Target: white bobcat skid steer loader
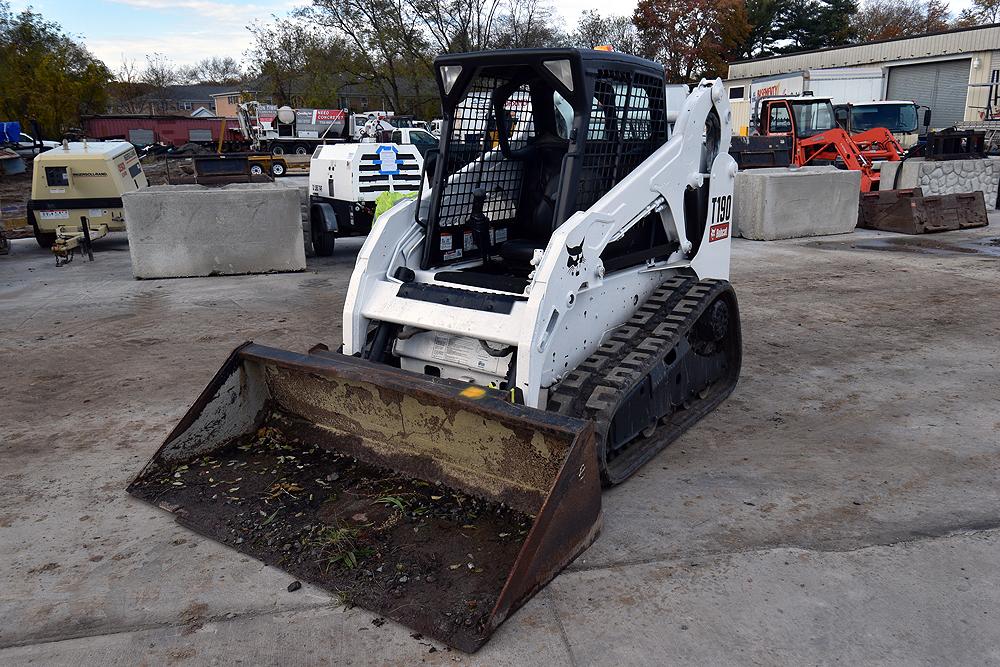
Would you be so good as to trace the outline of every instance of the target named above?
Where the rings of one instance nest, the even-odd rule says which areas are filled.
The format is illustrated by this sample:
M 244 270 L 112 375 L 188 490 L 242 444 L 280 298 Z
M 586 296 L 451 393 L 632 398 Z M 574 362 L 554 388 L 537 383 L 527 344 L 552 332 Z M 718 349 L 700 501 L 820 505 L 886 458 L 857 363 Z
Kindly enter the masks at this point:
M 728 279 L 735 161 L 728 155 L 731 115 L 721 80 L 696 85 L 680 110 L 667 110 L 662 67 L 642 59 L 606 52 L 560 49 L 444 55 L 435 60 L 444 118 L 439 154 L 420 200 L 398 205 L 382 216 L 362 248 L 347 292 L 341 352 L 321 346 L 301 355 L 249 343 L 236 350 L 129 490 L 174 512 L 184 524 L 458 648 L 475 651 L 505 618 L 589 545 L 600 527 L 600 486 L 620 482 L 725 398 L 736 384 L 741 361 L 739 314 Z

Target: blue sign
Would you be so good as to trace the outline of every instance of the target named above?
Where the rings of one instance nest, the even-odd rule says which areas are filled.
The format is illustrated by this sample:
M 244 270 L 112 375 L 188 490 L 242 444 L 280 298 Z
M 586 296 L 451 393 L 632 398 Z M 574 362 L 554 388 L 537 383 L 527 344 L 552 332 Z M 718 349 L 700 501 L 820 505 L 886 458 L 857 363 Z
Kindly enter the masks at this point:
M 0 144 L 7 143 L 18 143 L 20 140 L 20 136 L 21 132 L 20 123 L 16 122 L 0 122 Z
M 378 165 L 380 174 L 387 175 L 397 175 L 401 172 L 398 167 L 398 159 L 397 161 L 398 149 L 394 146 L 379 146 L 376 152 L 379 158 L 373 162 Z

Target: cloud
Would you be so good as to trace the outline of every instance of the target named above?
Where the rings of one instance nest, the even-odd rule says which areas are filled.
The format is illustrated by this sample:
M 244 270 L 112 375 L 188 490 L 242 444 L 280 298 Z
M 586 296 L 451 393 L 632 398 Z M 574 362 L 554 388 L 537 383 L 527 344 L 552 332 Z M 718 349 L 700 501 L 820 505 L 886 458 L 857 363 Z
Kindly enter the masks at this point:
M 203 27 L 210 24 L 211 29 L 197 30 L 149 30 L 146 37 L 138 38 L 134 34 L 114 34 L 109 31 L 84 40 L 89 50 L 111 67 L 116 67 L 124 58 L 142 62 L 146 54 L 159 53 L 179 65 L 190 65 L 210 56 L 231 56 L 240 61 L 252 42 L 247 26 L 255 20 L 266 21 L 272 15 L 280 15 L 293 9 L 311 4 L 309 0 L 277 0 L 268 4 L 229 2 L 213 0 L 106 0 L 109 2 L 142 11 L 151 21 L 155 20 L 154 13 L 172 13 L 170 28 L 175 28 L 179 17 L 185 26 Z
M 214 0 L 108 0 L 113 3 L 131 7 L 137 9 L 170 12 L 188 12 L 222 23 L 244 25 L 254 18 L 265 17 L 273 13 L 284 12 L 308 4 L 308 0 L 287 0 L 266 4 L 236 3 L 222 2 Z
M 164 34 L 143 38 L 127 37 L 108 37 L 87 39 L 86 44 L 89 50 L 113 69 L 117 68 L 123 58 L 143 63 L 145 55 L 155 53 L 161 54 L 174 63 L 180 65 L 194 64 L 204 58 L 215 56 L 230 56 L 242 61 L 243 52 L 249 48 L 251 40 L 249 32 L 244 30 L 223 31 L 211 31 L 202 33 Z

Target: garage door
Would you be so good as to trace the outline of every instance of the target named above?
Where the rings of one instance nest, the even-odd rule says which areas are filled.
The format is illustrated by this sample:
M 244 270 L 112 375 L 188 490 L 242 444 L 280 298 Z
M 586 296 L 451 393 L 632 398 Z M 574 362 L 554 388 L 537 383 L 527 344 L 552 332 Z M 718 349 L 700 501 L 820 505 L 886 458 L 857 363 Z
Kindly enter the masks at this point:
M 939 128 L 951 126 L 964 120 L 969 79 L 970 59 L 963 59 L 932 63 L 894 67 L 890 68 L 886 99 L 897 100 L 912 100 L 921 105 L 926 105 L 932 109 L 932 127 Z

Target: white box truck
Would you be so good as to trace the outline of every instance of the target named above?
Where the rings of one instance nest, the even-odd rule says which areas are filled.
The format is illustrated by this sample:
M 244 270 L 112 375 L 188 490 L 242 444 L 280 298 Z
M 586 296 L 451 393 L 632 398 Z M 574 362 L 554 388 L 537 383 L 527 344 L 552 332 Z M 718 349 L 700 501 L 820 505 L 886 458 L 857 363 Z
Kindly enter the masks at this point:
M 760 98 L 771 96 L 797 97 L 808 91 L 817 97 L 830 98 L 834 104 L 868 102 L 882 99 L 885 82 L 885 73 L 881 68 L 869 67 L 852 67 L 848 68 L 813 69 L 761 77 L 751 80 L 748 85 L 744 79 L 726 86 L 730 89 L 730 100 L 733 116 L 733 133 L 740 136 L 748 136 L 753 125 L 752 112 Z
M 830 98 L 833 104 L 870 102 L 882 100 L 885 76 L 882 68 L 854 68 L 811 69 L 787 74 L 764 77 L 753 80 L 750 85 L 750 105 L 753 109 L 757 100 L 763 97 L 774 96 L 799 96 L 809 91 L 816 97 Z

